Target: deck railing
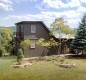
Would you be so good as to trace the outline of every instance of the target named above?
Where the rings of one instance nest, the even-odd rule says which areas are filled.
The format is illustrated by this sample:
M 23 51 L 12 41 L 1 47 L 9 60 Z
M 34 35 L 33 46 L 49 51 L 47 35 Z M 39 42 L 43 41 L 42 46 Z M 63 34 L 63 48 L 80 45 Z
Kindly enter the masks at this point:
M 19 39 L 23 39 L 24 37 L 24 33 L 22 32 L 16 32 L 16 38 Z

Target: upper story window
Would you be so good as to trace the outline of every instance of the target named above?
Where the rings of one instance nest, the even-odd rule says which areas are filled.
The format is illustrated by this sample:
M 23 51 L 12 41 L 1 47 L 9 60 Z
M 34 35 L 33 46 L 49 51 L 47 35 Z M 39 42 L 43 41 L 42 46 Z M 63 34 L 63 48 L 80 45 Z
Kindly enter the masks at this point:
M 20 28 L 20 32 L 23 32 L 23 26 L 21 24 Z
M 31 33 L 36 33 L 36 25 L 31 25 Z
M 21 25 L 17 27 L 17 32 L 23 32 L 23 26 Z

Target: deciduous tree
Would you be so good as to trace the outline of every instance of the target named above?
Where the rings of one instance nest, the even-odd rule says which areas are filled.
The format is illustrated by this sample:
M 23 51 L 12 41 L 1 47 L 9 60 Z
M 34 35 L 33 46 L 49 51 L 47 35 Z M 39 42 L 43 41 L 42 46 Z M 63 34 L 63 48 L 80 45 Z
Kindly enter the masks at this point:
M 13 48 L 12 42 L 13 36 L 13 34 L 11 33 L 13 33 L 11 29 L 7 28 L 2 28 L 0 31 L 1 32 L 0 39 L 0 45 L 2 47 L 0 47 L 2 51 L 3 49 L 2 53 L 3 51 L 3 55 L 5 55 L 7 53 L 11 54 L 11 52 Z
M 74 30 L 70 28 L 67 24 L 67 20 L 66 22 L 63 17 L 59 17 L 61 18 L 56 18 L 55 20 L 51 25 L 51 33 L 54 34 L 59 34 L 59 43 L 58 54 L 62 53 L 61 52 L 61 46 L 62 42 L 63 42 L 65 43 L 65 46 L 67 46 L 66 43 L 66 41 L 68 41 L 63 39 L 64 41 L 62 41 L 61 37 L 61 33 L 68 34 L 74 34 Z M 68 47 L 64 47 L 64 49 L 66 49 Z M 65 50 L 64 50 L 64 51 L 65 51 Z

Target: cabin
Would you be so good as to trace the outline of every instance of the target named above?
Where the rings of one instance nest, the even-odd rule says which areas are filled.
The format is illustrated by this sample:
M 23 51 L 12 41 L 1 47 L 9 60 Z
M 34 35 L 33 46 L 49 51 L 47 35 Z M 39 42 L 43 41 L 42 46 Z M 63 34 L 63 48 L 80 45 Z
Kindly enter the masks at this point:
M 16 40 L 15 47 L 16 52 L 17 52 L 20 46 L 20 42 L 26 39 L 28 39 L 32 41 L 32 45 L 31 45 L 28 47 L 24 49 L 24 56 L 27 57 L 34 57 L 43 56 L 56 55 L 57 53 L 54 47 L 53 46 L 50 48 L 46 48 L 42 46 L 38 46 L 36 43 L 38 39 L 39 40 L 41 38 L 43 38 L 47 41 L 52 38 L 56 40 L 54 41 L 58 41 L 59 40 L 55 38 L 57 37 L 50 35 L 50 31 L 46 25 L 41 21 L 21 21 L 23 22 L 19 22 L 15 24 L 16 26 L 16 38 L 15 42 Z
M 62 33 L 60 35 L 62 36 L 59 36 L 58 31 L 56 35 L 50 35 L 50 31 L 46 25 L 45 25 L 43 21 L 22 21 L 20 22 L 19 22 L 15 24 L 16 26 L 16 33 L 14 41 L 15 48 L 14 49 L 14 54 L 17 54 L 17 52 L 20 47 L 21 40 L 22 41 L 28 39 L 33 43 L 28 47 L 24 49 L 23 48 L 24 54 L 24 56 L 27 57 L 37 57 L 42 56 L 40 57 L 45 56 L 54 55 L 67 53 L 69 52 L 65 52 L 65 47 L 67 47 L 70 52 L 70 44 L 71 42 L 74 38 L 74 36 L 68 35 L 66 35 Z M 52 38 L 57 42 L 59 43 L 58 46 L 54 47 L 56 46 L 53 46 L 50 48 L 45 47 L 37 45 L 36 42 L 41 38 L 45 39 L 45 41 L 48 41 Z M 64 40 L 68 40 L 67 41 L 65 44 Z

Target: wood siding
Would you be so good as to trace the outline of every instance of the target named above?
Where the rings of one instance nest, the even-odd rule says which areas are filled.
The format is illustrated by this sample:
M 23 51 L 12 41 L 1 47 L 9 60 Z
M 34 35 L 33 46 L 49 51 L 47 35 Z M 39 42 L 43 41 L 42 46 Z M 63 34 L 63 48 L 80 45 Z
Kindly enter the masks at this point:
M 35 35 L 35 36 L 37 39 L 42 38 L 44 38 L 46 41 L 50 39 L 51 38 L 52 38 L 49 33 L 51 33 L 49 31 L 43 23 L 39 22 L 28 22 L 24 23 L 21 23 L 17 24 L 17 32 L 19 32 L 19 29 L 22 24 L 23 27 L 24 39 L 29 39 L 30 34 L 31 35 Z M 41 56 L 45 56 L 50 55 L 57 54 L 55 48 L 51 47 L 53 48 L 49 49 L 41 46 L 36 45 L 36 46 L 37 47 L 33 48 L 28 47 L 24 49 L 24 53 L 25 57 L 32 57 Z M 36 25 L 36 33 L 32 34 L 31 31 L 31 25 Z M 36 39 L 36 41 L 37 41 L 37 40 Z M 18 43 L 18 42 L 17 41 L 17 43 Z M 17 45 L 17 47 L 18 47 L 18 46 Z
M 42 25 L 44 24 L 39 23 L 26 23 L 28 24 L 23 24 L 24 26 L 24 39 L 28 38 L 27 37 L 27 36 L 32 35 L 31 32 L 31 25 L 33 25 L 31 24 L 36 25 L 36 33 L 34 35 L 38 38 L 43 38 L 47 40 L 51 38 L 50 37 L 48 30 L 46 30 L 44 26 Z

